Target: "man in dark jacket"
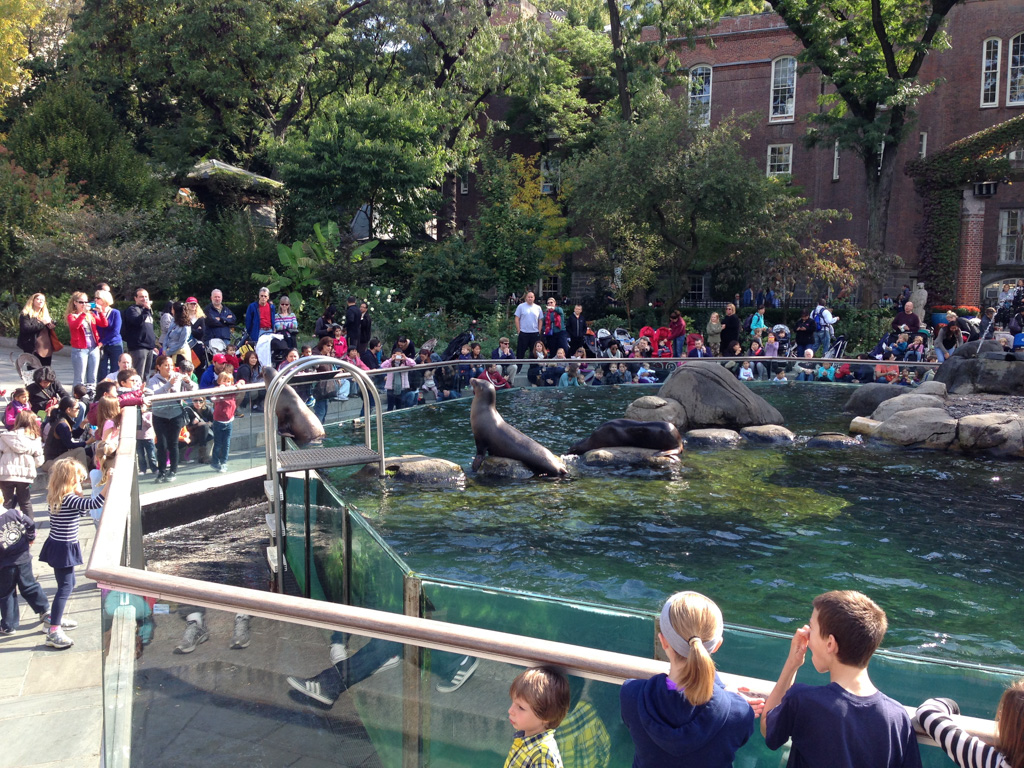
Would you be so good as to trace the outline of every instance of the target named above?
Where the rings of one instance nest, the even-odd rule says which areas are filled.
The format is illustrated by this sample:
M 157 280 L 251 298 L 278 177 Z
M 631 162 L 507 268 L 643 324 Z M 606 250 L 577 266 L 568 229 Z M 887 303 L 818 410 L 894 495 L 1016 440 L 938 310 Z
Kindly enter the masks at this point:
M 211 339 L 220 339 L 226 343 L 231 340 L 231 328 L 237 324 L 237 318 L 235 314 L 230 308 L 223 304 L 223 295 L 221 289 L 214 289 L 211 293 L 211 303 L 205 308 L 205 340 L 208 346 Z
M 360 340 L 360 327 L 361 313 L 355 296 L 351 295 L 347 297 L 347 302 L 345 317 L 345 332 L 349 349 L 358 349 Z
M 132 366 L 144 381 L 148 380 L 152 372 L 155 357 L 154 352 L 157 345 L 150 299 L 147 288 L 137 288 L 135 295 L 135 304 L 127 308 L 122 316 L 122 338 L 125 346 L 133 361 Z

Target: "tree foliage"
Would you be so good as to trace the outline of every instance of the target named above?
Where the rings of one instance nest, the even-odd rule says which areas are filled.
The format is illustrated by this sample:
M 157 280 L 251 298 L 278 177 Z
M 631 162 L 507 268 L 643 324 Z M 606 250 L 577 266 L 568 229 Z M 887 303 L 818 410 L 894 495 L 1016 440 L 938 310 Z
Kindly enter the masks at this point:
M 0 0 L 0 108 L 4 99 L 21 85 L 25 76 L 22 64 L 29 51 L 25 33 L 26 29 L 38 23 L 43 16 L 44 6 L 42 0 Z

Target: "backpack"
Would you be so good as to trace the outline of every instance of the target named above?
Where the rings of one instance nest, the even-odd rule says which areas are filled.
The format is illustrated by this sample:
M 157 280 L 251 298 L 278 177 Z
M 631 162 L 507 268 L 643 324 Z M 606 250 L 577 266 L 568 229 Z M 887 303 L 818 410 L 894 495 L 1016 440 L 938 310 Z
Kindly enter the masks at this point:
M 746 317 L 743 323 L 742 327 L 744 332 L 748 334 L 752 332 L 752 326 L 753 314 Z
M 823 319 L 823 312 L 825 308 L 820 305 L 811 313 L 811 318 L 814 320 L 816 329 L 819 331 L 825 330 L 828 324 Z

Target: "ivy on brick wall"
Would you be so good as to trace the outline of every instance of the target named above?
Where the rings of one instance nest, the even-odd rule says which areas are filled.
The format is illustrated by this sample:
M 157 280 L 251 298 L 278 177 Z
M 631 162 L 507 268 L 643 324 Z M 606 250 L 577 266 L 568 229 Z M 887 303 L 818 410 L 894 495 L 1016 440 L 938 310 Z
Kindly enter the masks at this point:
M 905 170 L 914 180 L 915 188 L 923 203 L 923 219 L 918 249 L 920 278 L 928 290 L 930 303 L 952 303 L 955 298 L 955 286 L 960 256 L 961 204 L 964 187 L 975 182 L 996 180 L 1009 176 L 1011 168 L 1007 157 L 1010 150 L 1024 148 L 1024 114 L 1017 117 L 961 139 L 929 157 L 908 162 Z

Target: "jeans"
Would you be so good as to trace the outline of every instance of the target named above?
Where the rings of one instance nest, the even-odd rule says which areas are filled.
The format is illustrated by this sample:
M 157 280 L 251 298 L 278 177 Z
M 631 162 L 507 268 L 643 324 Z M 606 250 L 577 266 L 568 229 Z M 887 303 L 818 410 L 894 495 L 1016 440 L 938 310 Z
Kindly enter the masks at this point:
M 57 590 L 53 598 L 50 611 L 51 626 L 60 627 L 67 601 L 72 593 L 76 582 L 75 578 L 74 567 L 54 568 L 55 577 L 57 584 Z
M 36 614 L 46 613 L 50 608 L 44 592 L 33 574 L 31 557 L 24 562 L 8 566 L 0 567 L 0 614 L 2 614 L 2 626 L 16 631 L 20 625 L 20 620 L 15 589 L 19 592 Z
M 157 472 L 158 470 L 155 447 L 153 440 L 138 438 L 136 443 L 138 463 L 140 472 L 145 473 L 146 471 Z
M 387 400 L 387 406 L 386 410 L 389 412 L 403 408 L 402 399 L 403 394 L 402 390 L 386 390 Z
M 74 385 L 85 384 L 91 387 L 95 387 L 100 357 L 100 348 L 94 347 L 90 349 L 72 348 L 73 381 Z
M 27 482 L 3 481 L 0 484 L 0 490 L 2 490 L 4 506 L 9 509 L 13 509 L 16 506 L 20 507 L 21 511 L 27 516 L 34 519 L 32 502 L 31 501 L 31 483 Z
M 819 348 L 822 350 L 822 356 L 827 352 L 831 345 L 831 337 L 829 331 L 826 329 L 815 331 L 815 351 Z
M 408 408 L 417 405 L 419 401 L 419 394 L 418 390 L 410 390 L 403 393 L 400 398 L 401 408 Z
M 211 460 L 211 465 L 215 468 L 226 466 L 230 445 L 233 422 L 224 422 L 214 421 L 212 425 L 214 447 Z
M 100 351 L 100 358 L 98 374 L 98 379 L 103 380 L 109 373 L 118 371 L 118 359 L 123 352 L 123 344 L 109 344 L 102 347 Z
M 143 382 L 147 382 L 152 373 L 155 360 L 155 354 L 153 349 L 140 349 L 129 350 L 132 360 L 132 367 L 140 376 Z
M 329 400 L 325 397 L 317 397 L 311 410 L 323 426 L 326 422 Z
M 156 433 L 157 461 L 158 469 L 161 475 L 166 471 L 176 473 L 178 466 L 179 454 L 178 437 L 181 429 L 184 425 L 184 415 L 178 415 L 172 418 L 166 418 L 153 415 L 153 426 Z M 169 458 L 171 467 L 167 470 L 166 465 Z
M 679 336 L 672 340 L 673 353 L 673 357 L 687 357 L 686 346 L 686 336 Z

